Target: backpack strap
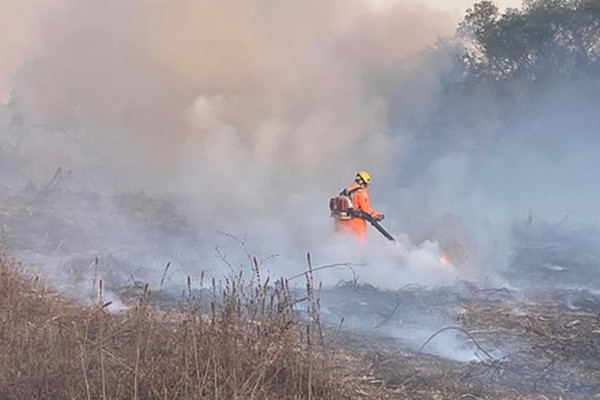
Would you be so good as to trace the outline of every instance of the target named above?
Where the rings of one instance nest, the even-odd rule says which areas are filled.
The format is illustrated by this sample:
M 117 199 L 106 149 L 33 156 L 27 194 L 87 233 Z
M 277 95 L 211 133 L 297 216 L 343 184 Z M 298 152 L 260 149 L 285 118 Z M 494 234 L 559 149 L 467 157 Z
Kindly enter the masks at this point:
M 363 188 L 359 186 L 349 191 L 347 191 L 347 188 L 343 189 L 340 193 L 340 195 L 345 196 L 350 196 L 355 192 L 362 189 Z
M 359 186 L 349 191 L 348 191 L 346 187 L 340 194 L 342 196 L 346 196 L 350 198 L 352 206 L 352 208 L 348 210 L 348 213 L 351 217 L 356 218 L 363 218 L 361 214 L 363 212 L 354 210 L 354 206 L 352 200 L 352 194 L 364 188 L 360 186 Z

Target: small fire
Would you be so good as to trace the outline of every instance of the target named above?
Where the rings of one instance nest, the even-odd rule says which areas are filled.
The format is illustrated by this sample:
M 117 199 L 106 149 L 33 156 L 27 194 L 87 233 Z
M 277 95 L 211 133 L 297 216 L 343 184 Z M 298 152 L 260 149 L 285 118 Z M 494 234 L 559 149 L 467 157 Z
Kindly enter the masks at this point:
M 445 255 L 443 255 L 439 257 L 440 262 L 444 267 L 448 266 L 450 262 L 449 261 L 448 257 Z

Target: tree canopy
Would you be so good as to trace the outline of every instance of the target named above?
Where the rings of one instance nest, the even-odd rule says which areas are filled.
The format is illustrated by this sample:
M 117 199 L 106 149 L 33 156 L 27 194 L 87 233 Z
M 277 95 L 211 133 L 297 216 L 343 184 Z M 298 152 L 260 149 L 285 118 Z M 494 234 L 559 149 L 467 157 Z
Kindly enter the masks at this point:
M 522 9 L 509 9 L 502 14 L 491 1 L 480 1 L 468 10 L 465 17 L 458 30 L 458 36 L 465 44 L 465 51 L 462 57 L 465 69 L 472 80 L 515 81 L 523 85 L 542 83 L 559 78 L 568 79 L 600 79 L 600 0 L 526 0 Z
M 445 70 L 433 107 L 419 132 L 437 147 L 431 151 L 449 151 L 458 147 L 463 151 L 476 151 L 487 144 L 494 144 L 511 136 L 547 142 L 552 136 L 557 144 L 564 138 L 598 136 L 600 121 L 600 0 L 525 0 L 521 8 L 502 11 L 491 1 L 479 1 L 469 8 L 458 28 L 453 42 L 442 44 L 440 54 L 455 54 L 453 66 Z

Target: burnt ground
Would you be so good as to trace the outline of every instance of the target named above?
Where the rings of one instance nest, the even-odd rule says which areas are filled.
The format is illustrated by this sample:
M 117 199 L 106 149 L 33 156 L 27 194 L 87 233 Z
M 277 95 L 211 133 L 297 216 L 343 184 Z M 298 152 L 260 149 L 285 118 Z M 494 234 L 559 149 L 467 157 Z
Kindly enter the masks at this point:
M 320 317 L 324 333 L 323 340 L 341 370 L 348 371 L 348 379 L 359 380 L 364 390 L 356 393 L 356 398 L 432 399 L 600 399 L 600 294 L 594 290 L 600 287 L 600 234 L 596 228 L 568 229 L 562 224 L 535 223 L 529 220 L 515 226 L 513 260 L 506 274 L 506 286 L 494 287 L 461 281 L 440 290 L 410 285 L 395 291 L 388 291 L 357 283 L 344 283 L 320 290 Z M 197 240 L 183 219 L 169 203 L 137 193 L 108 198 L 84 192 L 69 192 L 50 184 L 43 188 L 28 187 L 16 192 L 2 194 L 0 204 L 0 223 L 8 248 L 25 262 L 61 259 L 61 265 L 54 265 L 52 271 L 62 271 L 60 278 L 71 277 L 75 286 L 88 288 L 92 266 L 128 270 L 130 276 L 103 277 L 118 287 L 115 292 L 125 304 L 144 280 L 144 268 L 129 261 L 137 253 L 151 256 Z M 139 251 L 139 243 L 147 246 Z
M 349 318 L 353 334 L 338 328 L 331 331 L 328 340 L 366 361 L 365 376 L 391 398 L 453 398 L 510 399 L 558 398 L 581 399 L 600 398 L 600 297 L 587 291 L 557 291 L 531 293 L 527 295 L 506 289 L 482 289 L 462 283 L 458 289 L 431 290 L 412 288 L 397 292 L 381 292 L 368 287 L 340 287 L 324 292 L 325 304 L 342 294 L 345 300 L 329 310 L 331 316 Z
M 397 291 L 384 291 L 368 286 L 345 283 L 321 292 L 323 317 L 332 326 L 345 327 L 347 331 L 338 328 L 332 330 L 329 340 L 363 359 L 368 367 L 364 374 L 389 398 L 492 399 L 600 399 L 600 274 L 600 231 L 594 226 L 570 228 L 564 219 L 556 224 L 530 219 L 515 224 L 513 232 L 513 253 L 511 262 L 501 278 L 505 286 L 460 281 L 449 287 L 435 290 L 417 286 L 409 286 Z

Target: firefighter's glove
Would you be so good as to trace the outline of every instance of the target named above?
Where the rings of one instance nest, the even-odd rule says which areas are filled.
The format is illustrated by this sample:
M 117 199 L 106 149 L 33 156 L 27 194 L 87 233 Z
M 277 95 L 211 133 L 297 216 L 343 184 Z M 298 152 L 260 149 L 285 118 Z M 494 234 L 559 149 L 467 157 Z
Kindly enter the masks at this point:
M 382 221 L 385 217 L 384 214 L 379 214 L 374 218 L 378 221 Z

